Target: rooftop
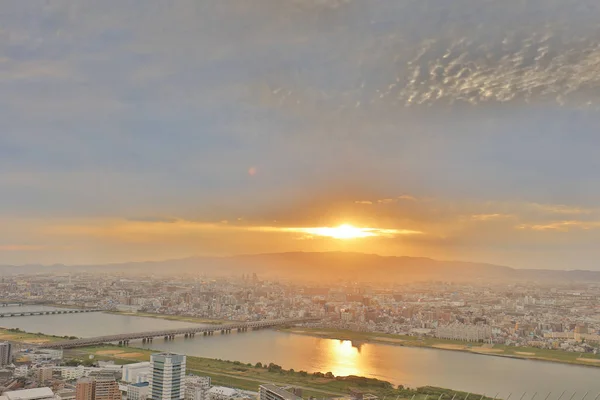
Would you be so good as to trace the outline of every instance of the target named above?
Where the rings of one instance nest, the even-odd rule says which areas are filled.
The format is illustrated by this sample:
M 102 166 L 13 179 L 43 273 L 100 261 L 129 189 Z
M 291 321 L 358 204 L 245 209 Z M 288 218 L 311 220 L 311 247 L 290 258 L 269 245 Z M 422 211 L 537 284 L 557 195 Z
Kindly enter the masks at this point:
M 265 384 L 260 386 L 261 390 L 263 388 L 272 392 L 284 399 L 287 400 L 299 400 L 302 398 L 296 395 L 273 384 Z
M 47 399 L 54 398 L 54 394 L 52 390 L 46 386 L 42 388 L 37 388 L 20 390 L 12 391 L 5 392 L 3 397 L 6 397 L 7 400 L 26 400 Z

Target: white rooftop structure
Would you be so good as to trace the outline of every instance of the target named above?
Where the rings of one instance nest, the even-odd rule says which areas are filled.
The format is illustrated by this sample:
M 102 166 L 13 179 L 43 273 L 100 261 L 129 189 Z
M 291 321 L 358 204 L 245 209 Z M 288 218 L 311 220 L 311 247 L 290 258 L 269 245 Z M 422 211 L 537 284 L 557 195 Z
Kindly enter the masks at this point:
M 38 400 L 55 399 L 54 393 L 51 389 L 47 387 L 37 388 L 20 390 L 12 391 L 5 392 L 3 396 L 0 396 L 0 400 Z

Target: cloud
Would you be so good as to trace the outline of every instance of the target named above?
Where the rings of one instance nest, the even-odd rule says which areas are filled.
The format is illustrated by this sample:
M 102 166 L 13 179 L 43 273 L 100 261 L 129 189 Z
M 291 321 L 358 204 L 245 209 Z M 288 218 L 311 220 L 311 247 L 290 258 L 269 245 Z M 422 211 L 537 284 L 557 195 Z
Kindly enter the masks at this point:
M 473 215 L 472 214 L 471 219 L 477 221 L 487 221 L 505 219 L 510 218 L 514 218 L 514 216 L 509 214 L 503 214 L 495 213 L 493 214 L 479 214 Z
M 517 226 L 518 229 L 538 231 L 553 231 L 568 232 L 575 229 L 580 230 L 594 230 L 600 228 L 600 221 L 586 221 L 568 220 L 566 221 L 558 221 L 546 224 L 524 224 Z
M 533 203 L 532 206 L 542 211 L 554 214 L 571 214 L 575 215 L 582 214 L 589 214 L 595 212 L 592 209 L 562 205 L 548 204 L 543 204 Z
M 398 196 L 399 201 L 400 200 L 413 201 L 417 201 L 417 198 L 413 196 L 409 195 L 400 195 L 402 196 Z
M 396 202 L 396 200 L 391 198 L 387 198 L 385 199 L 380 199 L 376 201 L 380 204 L 391 204 Z

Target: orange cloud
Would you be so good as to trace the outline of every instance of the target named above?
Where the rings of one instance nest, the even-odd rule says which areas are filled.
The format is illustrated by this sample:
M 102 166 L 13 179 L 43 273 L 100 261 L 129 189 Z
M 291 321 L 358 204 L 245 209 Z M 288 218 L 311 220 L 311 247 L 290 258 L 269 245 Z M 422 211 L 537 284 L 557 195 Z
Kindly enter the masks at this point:
M 486 221 L 503 219 L 512 218 L 513 216 L 514 215 L 506 214 L 494 213 L 492 214 L 479 214 L 473 215 L 472 214 L 471 219 L 477 221 Z

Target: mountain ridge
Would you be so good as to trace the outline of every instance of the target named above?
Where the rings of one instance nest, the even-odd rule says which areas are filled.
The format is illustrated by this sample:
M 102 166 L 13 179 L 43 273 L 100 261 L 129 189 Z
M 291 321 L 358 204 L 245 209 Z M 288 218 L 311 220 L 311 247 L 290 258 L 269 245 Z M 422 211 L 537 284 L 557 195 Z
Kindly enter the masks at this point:
M 438 260 L 426 257 L 398 256 L 385 256 L 374 254 L 355 252 L 297 252 L 248 254 L 218 257 L 191 257 L 163 260 L 83 265 L 66 265 L 62 264 L 44 265 L 40 264 L 16 265 L 0 265 L 0 274 L 55 273 L 85 272 L 120 273 L 134 275 L 178 275 L 201 274 L 226 276 L 256 273 L 265 278 L 290 279 L 303 281 L 316 279 L 326 281 L 338 280 L 388 282 L 406 282 L 430 280 L 459 281 L 583 281 L 600 281 L 600 271 L 578 270 L 520 269 L 495 264 L 463 261 Z

